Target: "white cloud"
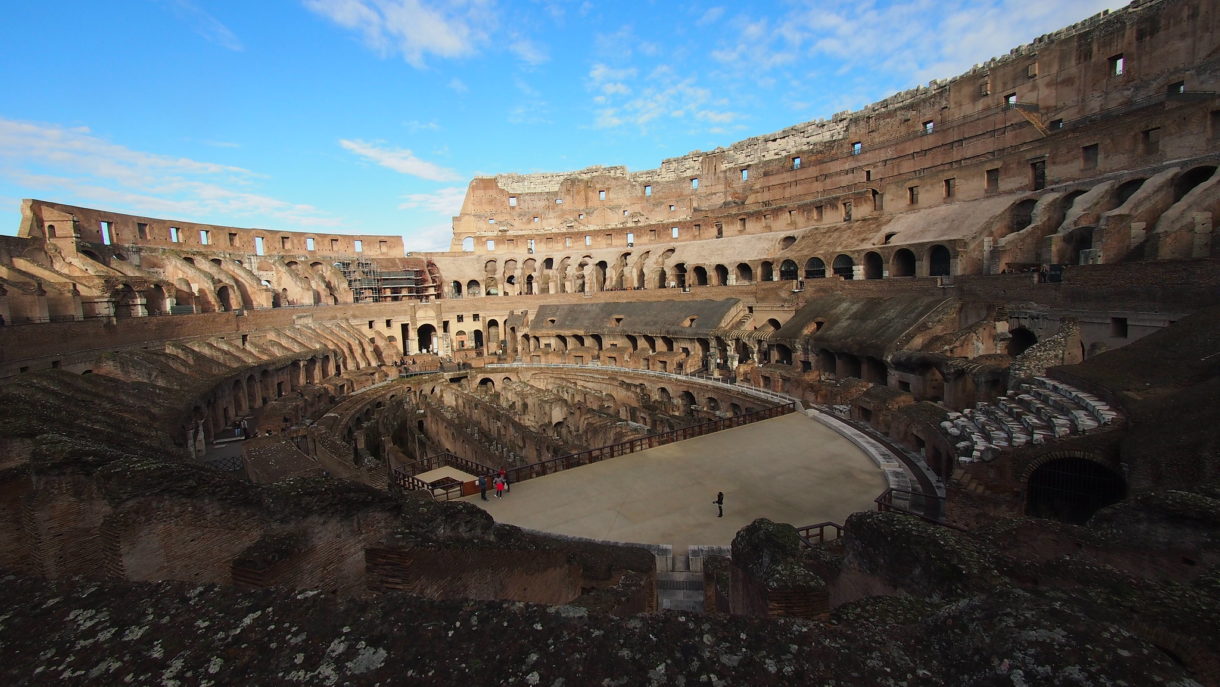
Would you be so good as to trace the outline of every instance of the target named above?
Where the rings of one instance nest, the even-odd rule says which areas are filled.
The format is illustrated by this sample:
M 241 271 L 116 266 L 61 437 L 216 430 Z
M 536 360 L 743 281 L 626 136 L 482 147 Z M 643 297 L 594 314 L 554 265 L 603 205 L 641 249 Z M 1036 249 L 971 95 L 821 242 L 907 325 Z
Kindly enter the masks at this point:
M 694 77 L 681 78 L 671 65 L 663 64 L 655 67 L 641 79 L 637 79 L 638 71 L 635 67 L 618 68 L 595 62 L 588 75 L 587 88 L 594 93 L 593 102 L 597 106 L 594 127 L 606 129 L 632 124 L 642 128 L 662 118 L 685 119 L 706 123 L 725 124 L 737 121 L 742 114 L 721 109 L 713 110 L 708 108 L 712 93 L 708 88 L 698 85 Z
M 457 93 L 465 93 L 469 92 L 469 88 L 461 79 L 454 77 L 448 82 L 447 87 Z
M 199 35 L 210 42 L 233 51 L 241 51 L 245 48 L 235 34 L 224 24 L 207 12 L 199 8 L 190 0 L 163 0 L 163 4 L 167 5 L 180 19 L 191 24 L 194 31 Z
M 708 9 L 695 21 L 696 25 L 702 27 L 716 22 L 724 13 L 725 9 L 724 7 L 717 6 Z
M 398 209 L 421 209 L 449 217 L 456 216 L 460 211 L 465 197 L 466 189 L 459 187 L 445 187 L 431 193 L 413 193 L 402 196 L 403 202 L 399 204 Z
M 244 168 L 134 150 L 99 138 L 87 128 L 25 122 L 0 118 L 0 174 L 16 185 L 39 194 L 70 195 L 70 202 L 89 202 L 136 214 L 234 221 L 228 218 L 252 218 L 260 223 L 286 223 L 302 225 L 335 225 L 340 221 L 307 204 L 294 203 L 255 193 L 248 189 L 259 176 Z
M 437 122 L 433 121 L 424 122 L 417 120 L 411 120 L 402 123 L 413 133 L 417 133 L 420 131 L 439 131 L 441 128 Z
M 857 67 L 867 67 L 870 72 L 889 73 L 922 81 L 953 76 L 1014 46 L 1123 2 L 1106 0 L 900 0 L 887 4 L 849 0 L 803 0 L 782 16 L 771 18 L 735 17 L 732 24 L 735 33 L 710 53 L 717 61 L 753 79 L 771 69 L 793 65 L 802 57 L 830 58 L 829 71 L 843 75 Z
M 360 140 L 341 139 L 339 143 L 345 149 L 365 159 L 397 172 L 435 181 L 454 181 L 462 178 L 454 171 L 420 159 L 407 149 L 385 148 Z
M 404 238 L 406 249 L 410 251 L 446 251 L 450 249 L 453 229 L 451 223 L 436 223 L 408 230 Z
M 546 50 L 527 38 L 518 38 L 509 43 L 508 50 L 524 62 L 532 66 L 536 66 L 547 62 L 550 58 Z
M 425 66 L 425 55 L 433 55 L 444 58 L 466 57 L 475 54 L 481 45 L 487 42 L 496 22 L 491 2 L 487 0 L 441 3 L 418 0 L 303 0 L 306 8 L 344 28 L 358 33 L 367 46 L 382 55 L 399 54 L 409 63 L 418 68 Z

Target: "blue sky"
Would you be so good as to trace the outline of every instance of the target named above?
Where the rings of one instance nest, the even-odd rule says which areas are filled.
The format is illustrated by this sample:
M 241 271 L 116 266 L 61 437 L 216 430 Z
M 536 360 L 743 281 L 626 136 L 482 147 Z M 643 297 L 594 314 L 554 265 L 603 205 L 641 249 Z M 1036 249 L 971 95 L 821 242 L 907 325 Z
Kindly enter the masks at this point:
M 897 91 L 958 73 L 1040 35 L 1123 3 L 1106 0 L 794 0 L 742 3 L 552 0 L 60 0 L 10 3 L 0 24 L 0 233 L 16 233 L 20 198 L 32 197 L 135 214 L 235 226 L 343 233 L 402 234 L 410 250 L 444 249 L 468 180 L 478 174 L 573 170 L 596 164 L 652 169 L 664 158 L 704 150 L 867 104 Z

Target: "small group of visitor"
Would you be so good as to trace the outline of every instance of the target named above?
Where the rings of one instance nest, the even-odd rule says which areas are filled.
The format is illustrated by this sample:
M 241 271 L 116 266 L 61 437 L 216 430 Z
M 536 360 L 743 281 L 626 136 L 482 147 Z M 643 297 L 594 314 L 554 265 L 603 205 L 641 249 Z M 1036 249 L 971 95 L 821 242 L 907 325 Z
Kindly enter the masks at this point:
M 481 499 L 485 501 L 488 500 L 487 493 L 489 485 L 494 489 L 496 498 L 502 498 L 505 493 L 509 491 L 509 481 L 506 469 L 501 467 L 498 474 L 494 476 L 489 474 L 485 477 L 481 475 L 477 478 L 477 484 L 479 488 Z

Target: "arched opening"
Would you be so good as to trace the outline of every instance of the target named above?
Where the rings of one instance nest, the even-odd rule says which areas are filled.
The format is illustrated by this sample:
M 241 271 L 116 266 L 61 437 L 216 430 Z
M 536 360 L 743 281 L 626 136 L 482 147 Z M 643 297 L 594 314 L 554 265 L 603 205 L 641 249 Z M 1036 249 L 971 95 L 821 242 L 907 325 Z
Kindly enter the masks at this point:
M 1140 178 L 1127 181 L 1117 187 L 1114 193 L 1114 198 L 1113 207 L 1116 208 L 1121 206 L 1127 202 L 1142 186 L 1147 179 Z
M 1052 519 L 1074 524 L 1084 524 L 1098 510 L 1122 500 L 1126 493 L 1126 483 L 1119 473 L 1095 461 L 1083 458 L 1060 458 L 1050 460 L 1037 467 L 1030 476 L 1027 486 L 1026 514 L 1035 517 Z
M 490 393 L 495 391 L 495 382 L 491 378 L 485 377 L 480 380 L 478 384 L 478 391 L 486 393 Z
M 716 265 L 714 269 L 716 280 L 716 286 L 724 286 L 728 284 L 728 269 L 723 265 Z
M 594 266 L 592 273 L 592 291 L 604 291 L 606 288 L 607 271 L 608 265 L 606 261 L 598 261 Z
M 760 266 L 760 279 L 763 281 L 774 281 L 774 272 L 773 263 L 769 261 L 763 261 Z
M 864 275 L 865 279 L 881 279 L 883 276 L 883 260 L 878 253 L 870 251 L 864 255 Z
M 146 293 L 146 307 L 148 315 L 161 315 L 168 312 L 167 299 L 167 295 L 164 289 L 161 285 L 155 285 Z
M 463 252 L 474 252 L 474 238 L 469 236 L 462 239 L 461 248 Z
M 475 280 L 468 280 L 466 287 L 467 296 L 476 297 L 481 295 L 481 286 L 479 281 Z
M 1019 231 L 1029 226 L 1032 220 L 1034 210 L 1037 204 L 1037 199 L 1027 199 L 1019 202 L 1012 206 L 1009 216 L 1009 221 L 1007 225 L 1007 230 L 1000 233 L 996 236 L 999 238 L 1013 232 Z
M 1024 327 L 1018 327 L 1010 332 L 1010 340 L 1006 343 L 1005 351 L 1008 355 L 1015 358 L 1032 346 L 1038 342 L 1037 336 L 1031 331 Z
M 891 277 L 910 277 L 915 276 L 916 263 L 914 254 L 911 250 L 903 248 L 896 251 L 893 256 L 891 264 Z
M 843 353 L 837 356 L 837 361 L 838 367 L 837 372 L 839 376 L 846 377 L 862 378 L 862 367 L 860 359 L 856 355 Z
M 487 341 L 488 347 L 495 350 L 499 350 L 501 343 L 500 325 L 496 319 L 491 319 L 487 321 Z
M 1063 261 L 1067 264 L 1086 264 L 1090 262 L 1089 255 L 1086 251 L 1092 251 L 1093 244 L 1094 227 L 1088 226 L 1074 228 L 1063 237 L 1063 245 L 1066 251 Z
M 473 329 L 473 335 L 474 347 L 477 349 L 482 349 L 484 346 L 484 338 L 483 333 L 481 329 Z
M 795 236 L 786 236 L 781 239 L 780 246 L 780 250 L 785 250 L 795 244 L 796 240 Z
M 436 329 L 434 325 L 429 324 L 425 324 L 417 327 L 417 341 L 418 351 L 422 353 L 436 353 Z
M 789 259 L 782 262 L 780 268 L 780 281 L 794 280 L 798 279 L 798 267 L 795 261 Z
M 689 391 L 683 391 L 680 395 L 679 399 L 681 404 L 683 407 L 683 413 L 687 415 L 693 415 L 696 402 L 694 395 Z
M 806 261 L 805 268 L 805 279 L 825 278 L 826 274 L 826 266 L 823 260 L 817 257 L 811 257 Z
M 852 258 L 844 254 L 840 254 L 834 260 L 832 264 L 832 270 L 835 275 L 847 280 L 853 279 L 854 273 L 854 262 Z
M 705 406 L 708 410 L 716 412 L 720 410 L 720 403 L 718 399 L 712 396 L 708 396 L 705 402 Z
M 1174 203 L 1178 202 L 1193 189 L 1209 179 L 1215 172 L 1217 168 L 1214 166 L 1202 166 L 1191 169 L 1180 175 L 1174 182 Z
M 451 281 L 451 296 L 459 299 L 462 295 L 463 287 L 460 281 Z
M 792 365 L 792 350 L 788 345 L 776 343 L 773 347 L 775 358 L 774 362 L 779 364 Z
M 748 283 L 753 281 L 753 272 L 751 267 L 746 263 L 739 263 L 736 268 L 736 281 L 739 283 Z
M 228 285 L 223 285 L 217 288 L 216 292 L 218 303 L 218 310 L 225 312 L 229 311 L 233 309 L 232 300 L 232 292 Z
M 932 246 L 929 251 L 929 272 L 930 276 L 949 276 L 951 273 L 951 255 L 949 249 L 942 245 L 938 244 Z
M 124 284 L 115 295 L 115 318 L 127 318 L 140 316 L 140 312 L 138 300 L 138 295 L 130 285 Z
M 698 266 L 693 269 L 694 285 L 699 286 L 704 286 L 708 285 L 708 278 L 707 271 L 703 266 Z

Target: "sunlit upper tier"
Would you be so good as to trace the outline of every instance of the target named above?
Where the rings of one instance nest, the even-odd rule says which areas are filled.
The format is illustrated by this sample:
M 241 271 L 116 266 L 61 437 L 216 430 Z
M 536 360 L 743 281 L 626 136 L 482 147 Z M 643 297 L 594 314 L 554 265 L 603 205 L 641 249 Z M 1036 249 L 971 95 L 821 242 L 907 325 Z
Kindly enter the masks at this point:
M 956 77 L 897 94 L 859 110 L 737 142 L 728 147 L 664 160 L 659 168 L 631 173 L 623 166 L 593 167 L 574 172 L 480 177 L 470 183 L 460 215 L 455 218 L 452 250 L 518 252 L 639 245 L 803 229 L 993 196 L 1041 189 L 1201 154 L 1200 140 L 1215 142 L 1214 134 L 1200 135 L 1217 120 L 1165 117 L 1147 130 L 1130 128 L 1151 112 L 1198 105 L 1217 91 L 1217 9 L 1215 3 L 1154 0 L 1098 15 L 1024 45 Z
M 37 200 L 25 200 L 18 236 L 36 238 L 75 238 L 89 243 L 148 246 L 203 252 L 213 251 L 227 253 L 331 257 L 365 254 L 369 257 L 401 258 L 404 254 L 402 236 L 333 234 L 233 227 L 131 215 Z

